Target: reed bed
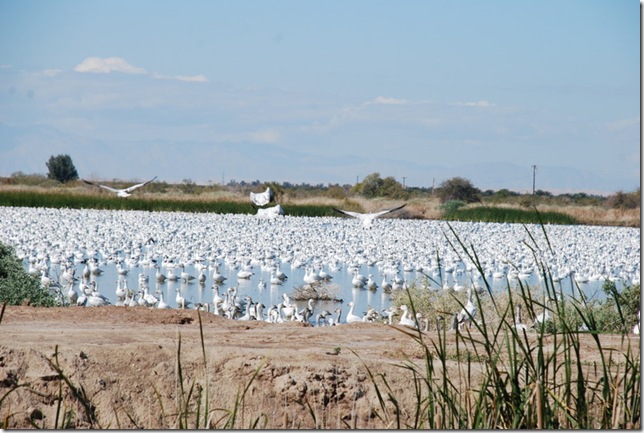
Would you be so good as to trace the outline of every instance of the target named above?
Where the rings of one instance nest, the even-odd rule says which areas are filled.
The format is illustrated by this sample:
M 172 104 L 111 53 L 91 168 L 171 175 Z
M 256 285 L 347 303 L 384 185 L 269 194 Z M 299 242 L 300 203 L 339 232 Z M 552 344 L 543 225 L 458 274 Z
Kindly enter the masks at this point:
M 577 296 L 568 297 L 556 290 L 547 265 L 540 257 L 541 248 L 535 244 L 533 251 L 546 287 L 542 292 L 519 283 L 519 290 L 511 289 L 509 283 L 505 294 L 493 294 L 488 284 L 482 291 L 474 291 L 477 311 L 472 319 L 473 327 L 456 328 L 454 337 L 437 319 L 437 339 L 429 339 L 419 330 L 404 330 L 421 348 L 424 363 L 409 360 L 399 366 L 408 370 L 416 403 L 415 409 L 410 416 L 403 417 L 395 402 L 402 401 L 400 391 L 390 386 L 383 374 L 369 372 L 380 397 L 379 418 L 398 428 L 477 429 L 563 428 L 570 429 L 610 428 L 639 429 L 641 425 L 641 372 L 639 345 L 632 347 L 627 333 L 635 318 L 623 315 L 620 296 L 615 296 L 616 308 L 622 323 L 622 350 L 606 349 L 601 341 L 612 336 L 601 331 L 595 307 L 579 292 Z M 522 304 L 531 320 L 547 310 L 553 319 L 540 324 L 535 321 L 532 329 L 516 325 L 514 311 L 518 303 Z M 440 313 L 457 311 L 465 306 L 461 298 L 452 293 L 442 303 L 435 306 L 434 320 Z M 432 306 L 414 301 L 423 297 L 408 290 L 399 296 L 398 302 L 410 304 L 413 314 Z M 581 343 L 583 334 L 591 336 L 598 359 L 590 359 Z M 481 272 L 474 249 L 463 245 L 457 237 L 456 249 L 474 261 Z M 456 338 L 456 353 L 447 350 L 447 338 Z M 458 360 L 457 366 L 450 366 L 448 360 Z
M 518 223 L 537 224 L 542 222 L 546 224 L 553 224 L 572 225 L 580 223 L 575 218 L 567 214 L 556 211 L 542 211 L 538 213 L 531 209 L 521 209 L 502 207 L 477 206 L 473 207 L 460 208 L 445 214 L 444 218 L 449 220 L 462 221 L 478 221 L 502 223 Z

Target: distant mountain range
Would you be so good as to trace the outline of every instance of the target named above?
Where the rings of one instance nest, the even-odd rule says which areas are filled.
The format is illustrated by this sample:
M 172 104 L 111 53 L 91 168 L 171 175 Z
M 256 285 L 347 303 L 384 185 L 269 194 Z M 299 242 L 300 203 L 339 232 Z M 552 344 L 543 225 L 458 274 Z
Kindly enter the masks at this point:
M 51 155 L 70 154 L 81 178 L 104 180 L 142 180 L 158 176 L 160 180 L 175 183 L 190 180 L 200 184 L 215 183 L 226 183 L 231 180 L 251 182 L 289 182 L 295 184 L 352 184 L 377 171 L 382 178 L 392 176 L 407 186 L 424 187 L 438 187 L 442 181 L 458 176 L 469 179 L 474 186 L 482 190 L 506 189 L 518 192 L 532 192 L 533 182 L 536 190 L 543 190 L 555 194 L 581 192 L 602 195 L 608 195 L 618 191 L 631 192 L 640 186 L 639 181 L 626 178 L 607 178 L 593 171 L 563 166 L 537 166 L 535 172 L 531 164 L 521 165 L 505 161 L 447 166 L 410 159 L 386 160 L 371 154 L 325 155 L 322 148 L 315 153 L 298 150 L 294 151 L 275 144 L 176 142 L 175 141 L 107 142 L 69 135 L 48 126 L 10 127 L 0 124 L 0 176 L 8 176 L 19 171 L 28 174 L 47 173 L 46 163 Z

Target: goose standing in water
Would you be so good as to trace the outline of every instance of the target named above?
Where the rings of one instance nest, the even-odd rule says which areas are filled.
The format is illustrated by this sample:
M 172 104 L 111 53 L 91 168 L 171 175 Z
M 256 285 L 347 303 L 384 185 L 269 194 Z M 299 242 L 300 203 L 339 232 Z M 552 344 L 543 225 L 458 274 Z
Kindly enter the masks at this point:
M 159 296 L 159 300 L 157 304 L 157 308 L 160 309 L 169 309 L 170 307 L 170 305 L 166 302 L 165 302 L 163 297 L 163 293 L 162 292 Z
M 342 310 L 342 309 L 338 307 L 333 311 L 337 314 L 335 318 L 331 317 L 327 318 L 326 321 L 328 326 L 336 326 L 340 324 L 341 324 Z
M 359 322 L 363 322 L 363 318 L 355 314 L 354 313 L 354 302 L 352 301 L 347 304 L 350 308 L 347 314 L 346 321 L 347 324 Z
M 74 288 L 74 281 L 72 280 L 69 284 L 69 288 L 67 292 L 67 295 L 69 299 L 70 304 L 73 304 L 77 302 L 79 297 L 78 294 Z

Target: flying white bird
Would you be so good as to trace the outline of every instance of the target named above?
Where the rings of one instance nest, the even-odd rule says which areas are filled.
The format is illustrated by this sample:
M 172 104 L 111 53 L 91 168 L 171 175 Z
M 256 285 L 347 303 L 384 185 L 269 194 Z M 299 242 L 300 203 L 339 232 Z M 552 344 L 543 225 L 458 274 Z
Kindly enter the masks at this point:
M 133 191 L 139 188 L 144 186 L 153 181 L 158 177 L 156 175 L 154 178 L 148 181 L 134 185 L 124 189 L 117 189 L 104 185 L 94 183 L 83 179 L 84 182 L 90 185 L 97 186 L 112 192 L 116 193 L 118 197 L 126 198 L 130 196 Z
M 358 219 L 362 222 L 363 227 L 371 227 L 375 218 L 393 212 L 407 206 L 404 204 L 395 208 L 383 210 L 377 212 L 369 213 L 362 213 L 342 210 L 333 208 L 333 210 L 340 213 L 345 214 Z
M 265 191 L 261 193 L 256 193 L 250 192 L 250 196 L 251 202 L 257 206 L 263 206 L 269 203 L 274 200 L 274 193 L 269 186 Z

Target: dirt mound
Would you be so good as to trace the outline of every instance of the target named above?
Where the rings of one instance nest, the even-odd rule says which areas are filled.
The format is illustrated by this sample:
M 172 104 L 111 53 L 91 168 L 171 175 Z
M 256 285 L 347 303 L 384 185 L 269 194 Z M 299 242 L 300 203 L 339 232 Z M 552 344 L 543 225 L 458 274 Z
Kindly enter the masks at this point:
M 366 366 L 378 377 L 385 377 L 392 391 L 401 397 L 400 405 L 412 404 L 414 394 L 409 372 L 399 365 L 409 361 L 422 362 L 423 352 L 418 344 L 398 326 L 363 323 L 326 327 L 313 327 L 298 323 L 276 324 L 253 321 L 234 321 L 195 310 L 166 310 L 119 307 L 85 308 L 55 308 L 7 307 L 0 326 L 0 400 L 0 415 L 10 428 L 46 427 L 159 428 L 196 427 L 197 418 L 200 426 L 246 428 L 255 427 L 278 428 L 383 428 L 392 426 L 375 414 L 380 405 L 374 385 Z M 582 348 L 590 363 L 594 357 L 591 339 Z M 617 337 L 603 342 L 608 347 L 621 344 Z M 454 333 L 447 335 L 447 345 L 455 346 Z M 436 339 L 438 334 L 430 332 L 424 338 Z

